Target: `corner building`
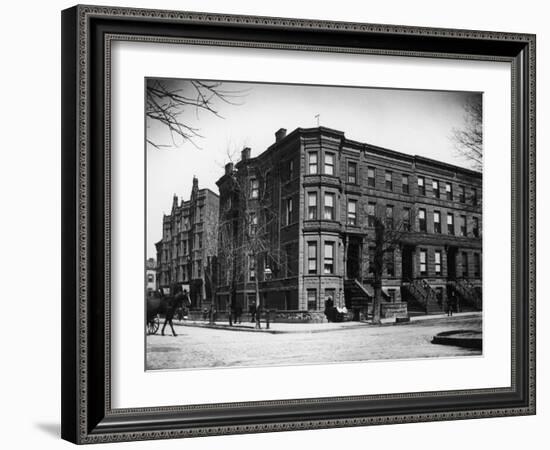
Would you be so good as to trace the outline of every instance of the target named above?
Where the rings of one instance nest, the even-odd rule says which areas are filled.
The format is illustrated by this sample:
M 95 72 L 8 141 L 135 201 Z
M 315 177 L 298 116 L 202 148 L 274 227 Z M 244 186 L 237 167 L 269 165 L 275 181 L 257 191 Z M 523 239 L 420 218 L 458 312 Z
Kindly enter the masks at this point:
M 263 229 L 270 248 L 281 256 L 277 262 L 267 263 L 268 257 L 247 265 L 245 255 L 241 255 L 242 274 L 233 288 L 220 282 L 218 300 L 221 310 L 234 291 L 232 302 L 247 308 L 253 301 L 257 276 L 263 306 L 278 310 L 281 320 L 288 315 L 296 318 L 321 319 L 326 298 L 331 297 L 336 307 L 346 306 L 357 318 L 367 312 L 374 297 L 372 265 L 374 252 L 374 216 L 382 217 L 386 226 L 400 228 L 399 239 L 392 251 L 385 254 L 382 287 L 383 296 L 382 313 L 385 317 L 404 316 L 410 313 L 436 313 L 444 311 L 451 295 L 456 298 L 459 310 L 481 310 L 482 252 L 482 173 L 422 157 L 410 155 L 347 139 L 343 132 L 323 127 L 305 129 L 299 128 L 287 135 L 284 129 L 277 131 L 275 143 L 255 158 L 250 158 L 250 149 L 243 150 L 242 159 L 235 166 L 227 165 L 225 174 L 219 181 L 221 211 L 231 211 L 237 236 L 244 220 L 239 209 L 233 207 L 230 198 L 234 194 L 228 181 L 231 174 L 254 188 L 256 201 L 247 209 L 256 210 L 261 230 L 262 208 L 274 209 L 276 219 Z M 229 270 L 220 257 L 220 277 Z
M 199 189 L 198 180 L 194 176 L 190 200 L 180 200 L 174 195 L 170 214 L 163 216 L 163 238 L 155 244 L 157 253 L 157 283 L 159 288 L 170 289 L 176 284 L 182 285 L 189 293 L 193 309 L 199 309 L 209 306 L 214 295 L 212 287 L 212 280 L 208 280 L 208 266 L 215 263 L 217 248 L 217 224 L 219 213 L 219 196 L 209 189 Z

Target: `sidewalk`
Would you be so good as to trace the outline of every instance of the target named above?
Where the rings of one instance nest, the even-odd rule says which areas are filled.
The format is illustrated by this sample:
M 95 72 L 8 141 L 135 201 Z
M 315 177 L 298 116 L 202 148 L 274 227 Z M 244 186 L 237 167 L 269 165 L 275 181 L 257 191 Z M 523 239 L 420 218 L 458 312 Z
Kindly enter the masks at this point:
M 230 331 L 259 332 L 275 334 L 288 333 L 318 333 L 378 326 L 398 326 L 427 321 L 447 318 L 447 314 L 439 314 L 435 315 L 416 316 L 410 317 L 410 321 L 397 323 L 395 318 L 382 319 L 380 325 L 375 325 L 369 322 L 340 322 L 336 323 L 332 322 L 318 323 L 287 323 L 271 322 L 268 330 L 264 321 L 261 322 L 262 329 L 255 328 L 255 324 L 250 322 L 244 322 L 240 324 L 234 324 L 231 326 L 226 322 L 218 322 L 212 325 L 206 321 L 197 321 L 185 320 L 182 322 L 175 322 L 174 325 L 218 329 L 224 329 Z M 480 317 L 482 312 L 465 312 L 453 314 L 452 318 L 459 318 Z

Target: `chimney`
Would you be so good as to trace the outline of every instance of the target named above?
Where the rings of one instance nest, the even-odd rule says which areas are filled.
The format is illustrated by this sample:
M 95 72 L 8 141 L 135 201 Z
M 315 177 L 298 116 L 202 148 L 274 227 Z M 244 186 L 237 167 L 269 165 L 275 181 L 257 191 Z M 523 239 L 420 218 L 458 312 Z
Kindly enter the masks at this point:
M 225 165 L 225 175 L 231 175 L 233 171 L 233 164 L 234 163 L 230 162 Z
M 280 128 L 275 134 L 275 141 L 278 142 L 283 139 L 286 135 L 287 130 L 284 128 Z
M 244 161 L 245 161 L 250 158 L 251 150 L 249 147 L 245 147 L 241 152 L 241 160 Z

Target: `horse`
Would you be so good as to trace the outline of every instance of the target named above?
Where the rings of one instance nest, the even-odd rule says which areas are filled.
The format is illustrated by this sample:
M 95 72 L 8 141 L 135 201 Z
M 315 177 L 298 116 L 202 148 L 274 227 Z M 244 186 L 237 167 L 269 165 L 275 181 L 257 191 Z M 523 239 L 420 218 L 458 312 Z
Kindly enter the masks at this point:
M 164 335 L 164 331 L 167 324 L 169 324 L 171 328 L 173 336 L 177 336 L 174 329 L 172 320 L 177 310 L 184 307 L 184 302 L 188 306 L 190 305 L 190 301 L 186 290 L 181 291 L 181 286 L 178 290 L 178 288 L 174 289 L 174 295 L 170 297 L 167 297 L 162 306 L 164 307 L 165 319 L 162 329 L 161 334 Z

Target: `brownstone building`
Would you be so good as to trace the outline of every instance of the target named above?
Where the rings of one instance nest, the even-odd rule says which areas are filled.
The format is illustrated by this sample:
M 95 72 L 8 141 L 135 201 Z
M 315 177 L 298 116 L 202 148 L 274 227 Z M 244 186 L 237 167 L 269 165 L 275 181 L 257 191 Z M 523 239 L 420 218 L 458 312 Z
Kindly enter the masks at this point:
M 175 284 L 179 284 L 188 290 L 193 309 L 199 309 L 210 305 L 213 294 L 212 280 L 208 275 L 210 265 L 214 264 L 217 251 L 217 227 L 219 212 L 219 199 L 217 194 L 208 189 L 199 189 L 198 179 L 194 177 L 190 200 L 178 202 L 178 197 L 174 194 L 171 213 L 163 216 L 163 237 L 156 245 L 158 266 L 157 281 L 159 288 L 169 289 Z
M 337 306 L 364 313 L 374 294 L 371 266 L 374 252 L 374 216 L 381 217 L 387 229 L 400 229 L 398 242 L 384 257 L 382 289 L 383 293 L 382 313 L 387 316 L 402 315 L 415 311 L 432 313 L 444 310 L 450 295 L 456 298 L 460 309 L 481 309 L 482 253 L 482 175 L 477 172 L 423 157 L 410 155 L 347 139 L 343 132 L 322 127 L 308 129 L 297 129 L 287 135 L 284 129 L 277 131 L 275 143 L 258 156 L 251 159 L 249 149 L 243 150 L 241 162 L 226 165 L 226 172 L 217 183 L 220 191 L 220 222 L 227 225 L 226 241 L 233 240 L 236 252 L 229 258 L 219 257 L 218 309 L 222 309 L 229 301 L 247 308 L 255 301 L 257 289 L 263 306 L 292 314 L 321 318 L 326 298 L 331 297 Z M 252 253 L 245 242 L 251 235 L 260 242 Z

